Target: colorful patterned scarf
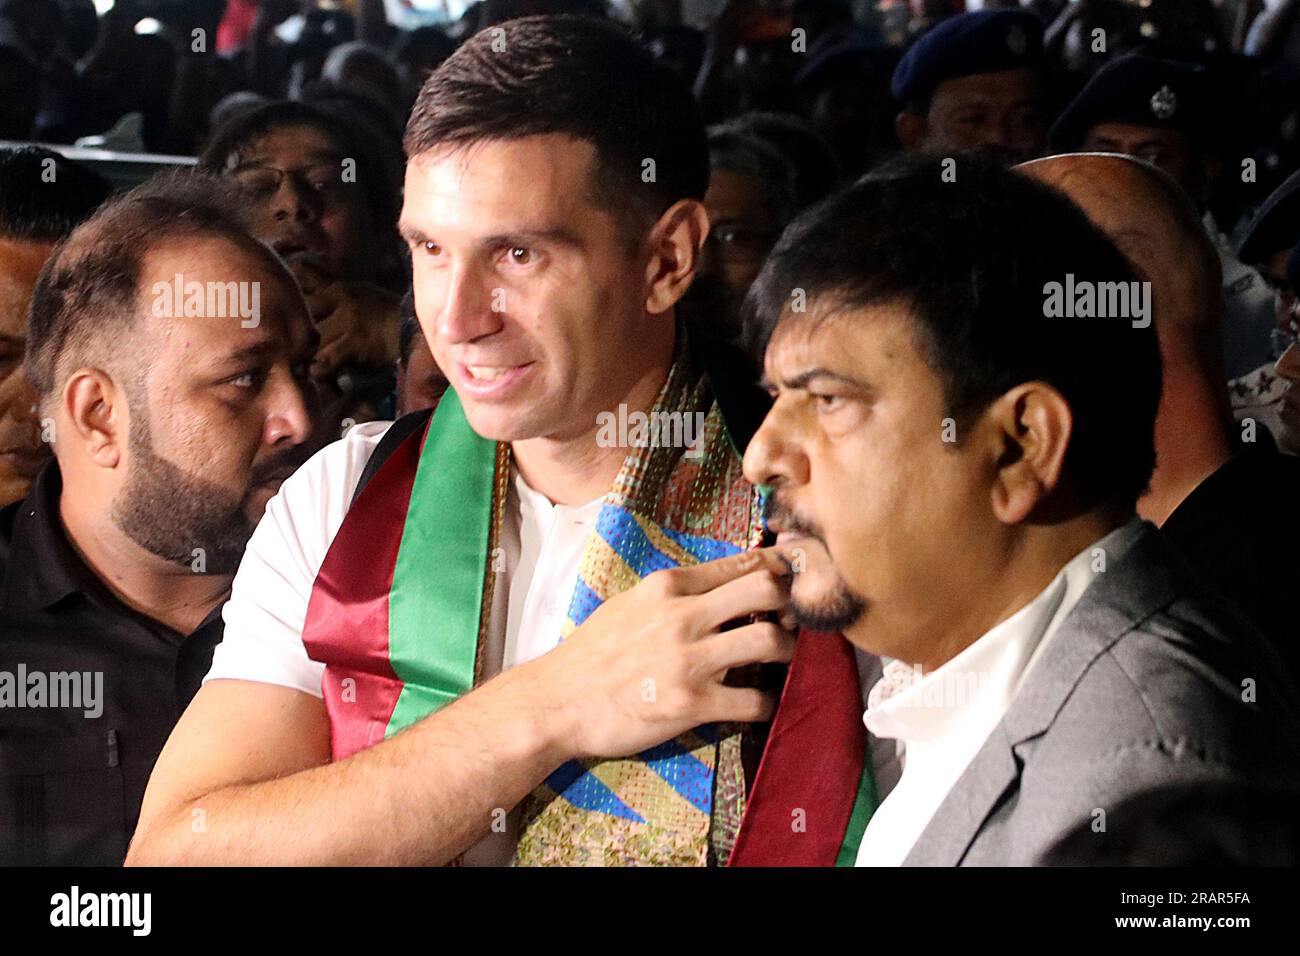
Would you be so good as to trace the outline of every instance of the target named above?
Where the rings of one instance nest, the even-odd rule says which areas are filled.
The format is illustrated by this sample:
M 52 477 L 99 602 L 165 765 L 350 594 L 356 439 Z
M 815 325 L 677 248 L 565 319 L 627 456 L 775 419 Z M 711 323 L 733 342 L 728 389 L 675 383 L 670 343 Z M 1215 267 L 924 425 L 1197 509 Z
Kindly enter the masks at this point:
M 492 594 L 509 465 L 509 447 L 482 439 L 470 429 L 454 392 L 447 392 L 424 432 L 402 443 L 356 500 L 332 545 L 314 586 L 303 636 L 310 655 L 326 664 L 323 686 L 335 760 L 391 736 L 468 691 L 481 678 L 481 652 Z M 675 363 L 641 434 L 661 439 L 631 448 L 586 545 L 562 637 L 580 625 L 605 600 L 627 589 L 655 570 L 713 560 L 757 545 L 762 533 L 760 495 L 742 476 L 740 456 L 732 443 L 706 377 L 684 353 Z M 526 800 L 516 862 L 522 865 L 703 865 L 727 861 L 746 805 L 741 726 L 702 726 L 631 758 L 567 763 Z M 692 433 L 680 425 L 697 422 L 704 425 L 691 448 L 662 437 Z

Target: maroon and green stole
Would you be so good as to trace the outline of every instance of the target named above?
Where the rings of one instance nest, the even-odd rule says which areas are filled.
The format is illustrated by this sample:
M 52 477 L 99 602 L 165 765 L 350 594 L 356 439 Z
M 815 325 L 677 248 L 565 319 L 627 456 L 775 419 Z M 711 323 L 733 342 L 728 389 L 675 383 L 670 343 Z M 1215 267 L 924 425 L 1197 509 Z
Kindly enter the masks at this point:
M 482 678 L 481 654 L 492 600 L 498 544 L 510 468 L 509 448 L 474 434 L 453 391 L 448 391 L 425 427 L 403 439 L 358 495 L 331 545 L 313 587 L 303 637 L 310 657 L 325 664 L 322 688 L 331 727 L 332 756 L 336 761 L 391 736 L 467 692 Z M 836 863 L 842 844 L 855 846 L 871 802 L 869 787 L 862 794 L 863 735 L 860 698 L 851 652 L 838 636 L 803 637 L 752 795 L 748 795 L 742 753 L 748 730 L 740 725 L 705 725 L 629 758 L 571 761 L 557 769 L 526 801 L 515 863 L 522 865 L 664 865 Z M 757 545 L 763 532 L 759 491 L 747 483 L 707 377 L 684 355 L 675 364 L 651 413 L 704 424 L 693 446 L 650 441 L 632 449 L 602 506 L 582 557 L 561 640 L 603 603 L 655 570 L 713 560 Z M 852 722 L 835 718 L 843 707 L 828 707 L 818 688 L 831 692 L 854 713 Z

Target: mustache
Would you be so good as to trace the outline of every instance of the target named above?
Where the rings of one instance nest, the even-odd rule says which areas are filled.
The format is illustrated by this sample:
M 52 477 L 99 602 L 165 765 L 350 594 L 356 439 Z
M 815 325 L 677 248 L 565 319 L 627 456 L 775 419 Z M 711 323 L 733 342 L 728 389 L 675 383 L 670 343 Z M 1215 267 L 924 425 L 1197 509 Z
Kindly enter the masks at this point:
M 312 448 L 309 443 L 302 443 L 252 467 L 250 473 L 248 483 L 250 487 L 266 483 L 279 476 L 287 476 L 288 472 L 296 471 L 311 456 Z
M 774 521 L 786 532 L 812 538 L 825 545 L 821 530 L 813 521 L 793 511 L 780 497 L 780 492 L 774 489 L 767 495 L 764 511 L 765 524 Z

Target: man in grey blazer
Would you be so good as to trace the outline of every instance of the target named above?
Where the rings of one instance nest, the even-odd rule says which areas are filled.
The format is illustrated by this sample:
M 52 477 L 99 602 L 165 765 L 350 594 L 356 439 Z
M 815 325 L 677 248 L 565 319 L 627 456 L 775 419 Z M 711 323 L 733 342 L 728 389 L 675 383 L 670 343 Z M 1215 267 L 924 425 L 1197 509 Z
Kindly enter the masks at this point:
M 801 217 L 784 234 L 750 293 L 751 322 L 772 329 L 764 373 L 775 404 L 745 454 L 747 476 L 768 488 L 769 523 L 793 569 L 792 613 L 809 631 L 840 631 L 859 648 L 883 658 L 883 676 L 868 695 L 865 723 L 877 739 L 897 741 L 903 770 L 891 792 L 882 793 L 858 849 L 858 865 L 1007 865 L 1088 860 L 1092 833 L 1101 859 L 1107 833 L 1157 825 L 1178 838 L 1182 825 L 1202 821 L 1185 799 L 1152 805 L 1153 794 L 1214 791 L 1231 814 L 1232 794 L 1289 793 L 1300 772 L 1300 702 L 1278 659 L 1241 613 L 1206 588 L 1158 530 L 1136 517 L 1135 506 L 1154 469 L 1153 427 L 1160 390 L 1160 360 L 1151 319 L 1150 289 L 1076 206 L 1051 188 L 973 158 L 906 160 L 873 174 Z M 1212 861 L 1259 862 L 1258 846 L 1226 826 Z M 1132 862 L 1197 862 L 1159 840 Z M 1287 842 L 1296 831 L 1277 801 L 1243 799 L 1241 806 L 1268 806 Z

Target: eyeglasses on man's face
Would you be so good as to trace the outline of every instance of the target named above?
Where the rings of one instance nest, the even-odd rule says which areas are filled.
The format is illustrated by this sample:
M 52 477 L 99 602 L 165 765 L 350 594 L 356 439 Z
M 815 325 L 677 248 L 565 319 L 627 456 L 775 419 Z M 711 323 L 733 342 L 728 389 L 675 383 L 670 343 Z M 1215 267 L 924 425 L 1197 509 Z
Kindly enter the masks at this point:
M 344 182 L 342 165 L 328 163 L 320 163 L 289 170 L 265 164 L 251 164 L 233 169 L 230 174 L 239 189 L 253 200 L 268 200 L 278 193 L 287 177 L 303 191 L 320 196 L 324 200 L 331 200 L 343 196 L 345 186 L 354 184 Z

